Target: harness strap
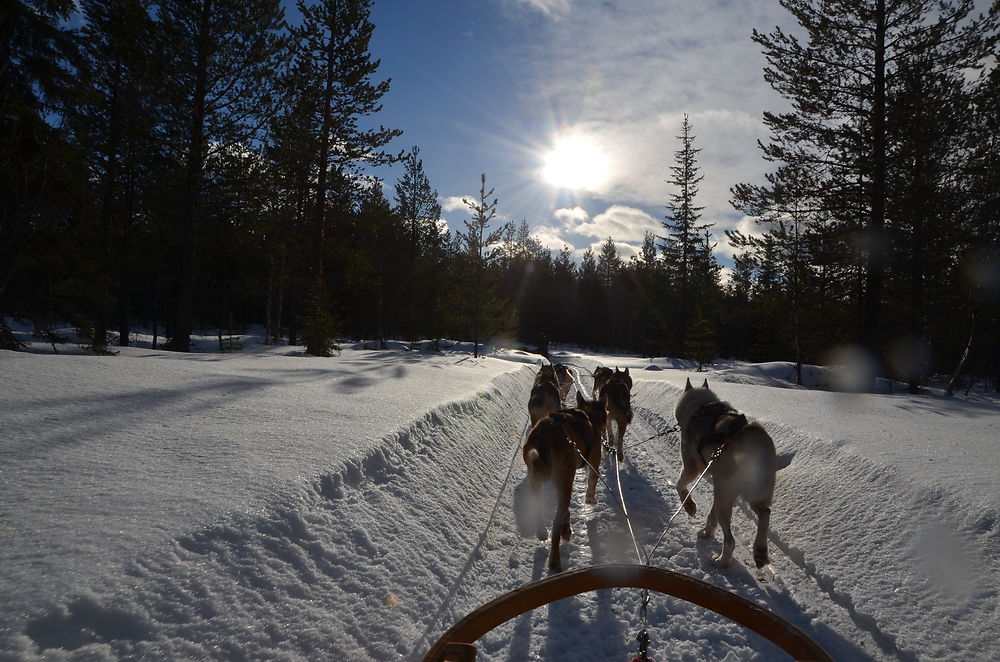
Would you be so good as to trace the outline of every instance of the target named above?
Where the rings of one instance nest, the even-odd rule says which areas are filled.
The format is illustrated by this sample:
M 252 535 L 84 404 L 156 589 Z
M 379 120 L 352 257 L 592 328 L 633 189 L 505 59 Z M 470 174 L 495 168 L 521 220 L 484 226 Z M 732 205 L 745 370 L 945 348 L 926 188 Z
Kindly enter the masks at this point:
M 701 407 L 698 413 L 692 418 L 691 425 L 698 421 L 700 426 L 707 426 L 710 431 L 706 434 L 702 435 L 697 447 L 697 454 L 704 460 L 704 449 L 710 445 L 719 445 L 720 449 L 725 445 L 727 441 L 740 432 L 748 423 L 746 416 L 733 408 L 727 403 L 719 401 L 706 404 Z M 718 458 L 718 450 L 712 456 Z

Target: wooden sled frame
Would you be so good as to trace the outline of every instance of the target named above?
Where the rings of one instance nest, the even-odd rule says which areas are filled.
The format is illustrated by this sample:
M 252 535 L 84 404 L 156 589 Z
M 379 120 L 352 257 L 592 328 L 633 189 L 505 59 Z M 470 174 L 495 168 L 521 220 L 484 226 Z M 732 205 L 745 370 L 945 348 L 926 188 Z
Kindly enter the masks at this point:
M 775 614 L 740 596 L 698 579 L 653 566 L 621 564 L 587 567 L 552 576 L 526 585 L 479 607 L 456 623 L 440 637 L 423 658 L 423 662 L 470 662 L 475 659 L 476 649 L 472 643 L 488 632 L 517 616 L 540 606 L 581 593 L 608 588 L 634 588 L 647 589 L 685 600 L 726 617 L 756 632 L 788 653 L 794 660 L 832 662 L 832 658 L 815 642 L 794 626 Z

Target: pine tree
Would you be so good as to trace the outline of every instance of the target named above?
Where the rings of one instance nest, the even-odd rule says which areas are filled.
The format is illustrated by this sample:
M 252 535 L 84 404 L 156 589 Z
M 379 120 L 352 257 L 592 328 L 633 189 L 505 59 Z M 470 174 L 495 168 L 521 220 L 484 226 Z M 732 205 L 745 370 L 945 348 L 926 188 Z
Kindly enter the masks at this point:
M 77 43 L 72 32 L 63 26 L 76 7 L 72 0 L 6 0 L 0 13 L 0 350 L 21 348 L 3 317 L 14 314 L 40 319 L 52 305 L 51 297 L 33 290 L 33 283 L 51 283 L 67 260 L 57 253 L 58 231 L 49 237 L 44 236 L 71 212 L 75 205 L 65 200 L 66 192 L 75 189 L 70 182 L 87 174 L 70 148 L 64 133 L 46 121 L 47 117 L 63 117 L 74 87 L 72 82 L 77 56 Z
M 969 247 L 962 262 L 963 270 L 968 276 L 960 281 L 962 289 L 971 290 L 971 301 L 977 311 L 979 338 L 977 357 L 978 367 L 986 374 L 992 376 L 994 390 L 1000 394 L 1000 278 L 997 273 L 997 266 L 1000 262 L 1000 62 L 994 61 L 992 68 L 977 83 L 973 96 L 973 118 L 968 138 L 967 153 L 971 155 L 963 181 L 966 185 L 965 196 L 968 203 L 967 220 Z M 941 316 L 953 324 L 953 316 Z
M 325 302 L 324 256 L 328 222 L 328 200 L 338 187 L 342 193 L 348 190 L 347 181 L 363 164 L 378 165 L 390 162 L 395 158 L 380 150 L 402 131 L 383 128 L 362 129 L 358 120 L 381 111 L 381 99 L 389 89 L 390 80 L 373 82 L 381 61 L 373 60 L 369 48 L 375 25 L 370 20 L 371 0 L 324 0 L 310 6 L 299 0 L 297 6 L 304 20 L 295 33 L 298 43 L 297 58 L 313 61 L 312 68 L 319 74 L 316 134 L 318 150 L 315 165 L 318 171 L 312 205 L 311 274 L 312 301 Z M 323 354 L 322 342 L 318 347 L 307 346 L 307 352 Z M 336 202 L 343 210 L 348 202 L 343 195 Z
M 181 205 L 176 226 L 176 270 L 173 283 L 175 312 L 170 347 L 178 351 L 189 351 L 193 323 L 196 246 L 204 191 L 206 164 L 212 151 L 255 140 L 273 109 L 273 91 L 277 83 L 280 59 L 286 52 L 283 11 L 279 0 L 157 0 L 154 9 L 164 34 L 166 70 L 169 75 L 164 86 L 166 98 L 166 128 L 183 181 L 180 193 Z
M 910 63 L 930 55 L 937 71 L 955 71 L 974 66 L 987 53 L 985 38 L 995 32 L 995 17 L 968 19 L 974 3 L 967 0 L 906 0 L 890 3 L 880 0 L 864 3 L 818 0 L 781 0 L 805 31 L 807 43 L 779 28 L 768 34 L 753 32 L 753 40 L 761 46 L 768 62 L 764 77 L 793 107 L 788 113 L 764 113 L 764 121 L 772 136 L 763 148 L 764 159 L 809 174 L 813 186 L 802 194 L 802 209 L 825 222 L 839 226 L 842 234 L 853 233 L 863 250 L 858 257 L 860 341 L 874 356 L 878 355 L 884 334 L 882 315 L 886 268 L 893 253 L 891 228 L 895 212 L 890 181 L 900 147 L 911 137 L 901 132 L 903 125 L 891 123 Z M 763 208 L 774 208 L 780 181 L 770 180 L 768 185 L 738 190 L 738 196 Z
M 666 338 L 668 332 L 666 318 L 666 313 L 671 307 L 669 299 L 669 280 L 662 261 L 658 257 L 658 249 L 656 245 L 656 236 L 647 230 L 638 255 L 630 258 L 628 268 L 635 290 L 630 308 L 631 322 L 638 349 L 650 355 L 664 354 L 669 344 Z
M 403 175 L 395 186 L 395 198 L 396 212 L 402 220 L 408 246 L 405 269 L 408 293 L 405 304 L 406 319 L 404 325 L 404 331 L 412 346 L 416 339 L 420 322 L 418 312 L 428 310 L 431 293 L 436 289 L 429 280 L 435 269 L 433 258 L 434 244 L 439 243 L 441 210 L 437 191 L 432 188 L 423 168 L 423 163 L 419 156 L 419 148 L 415 146 L 403 160 L 404 170 Z
M 592 347 L 599 347 L 605 337 L 603 320 L 607 304 L 605 292 L 602 283 L 597 261 L 597 256 L 592 248 L 588 247 L 582 255 L 578 275 L 577 318 L 577 333 L 584 343 Z
M 94 175 L 94 196 L 98 205 L 96 234 L 98 270 L 101 274 L 93 334 L 93 347 L 101 352 L 107 347 L 110 306 L 115 307 L 120 346 L 129 344 L 132 260 L 135 228 L 148 174 L 162 148 L 156 140 L 157 106 L 154 95 L 159 89 L 157 59 L 158 37 L 146 0 L 84 0 L 80 6 L 86 18 L 81 37 L 84 66 L 81 91 L 71 117 L 78 145 L 89 158 L 89 166 Z
M 486 190 L 486 176 L 484 172 L 481 176 L 481 187 L 478 200 L 463 199 L 463 203 L 469 208 L 472 218 L 464 222 L 465 232 L 459 232 L 458 236 L 463 243 L 469 278 L 466 285 L 464 298 L 468 307 L 472 337 L 474 344 L 474 357 L 478 358 L 480 341 L 485 329 L 489 328 L 488 319 L 493 317 L 496 300 L 489 272 L 489 263 L 494 256 L 492 246 L 501 238 L 502 228 L 490 232 L 487 227 L 495 219 L 498 200 L 494 195 L 494 189 Z

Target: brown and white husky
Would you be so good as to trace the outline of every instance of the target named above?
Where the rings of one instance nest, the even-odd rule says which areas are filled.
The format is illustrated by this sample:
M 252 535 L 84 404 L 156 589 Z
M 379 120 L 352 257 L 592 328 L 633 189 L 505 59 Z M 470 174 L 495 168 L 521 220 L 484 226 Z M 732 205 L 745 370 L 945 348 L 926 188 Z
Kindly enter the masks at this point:
M 680 429 L 682 469 L 677 482 L 677 491 L 682 501 L 688 498 L 688 486 L 705 468 L 714 452 L 724 444 L 724 448 L 709 470 L 714 482 L 714 501 L 705 526 L 698 534 L 705 539 L 713 537 L 717 526 L 721 526 L 724 537 L 722 553 L 714 559 L 721 567 L 730 565 L 736 543 L 731 528 L 732 510 L 738 497 L 743 497 L 759 519 L 753 549 L 754 562 L 759 570 L 769 563 L 767 540 L 776 473 L 776 455 L 774 443 L 761 425 L 747 422 L 745 417 L 719 398 L 708 386 L 706 379 L 701 388 L 693 388 L 688 378 L 684 392 L 675 406 L 675 416 Z M 685 503 L 685 510 L 692 518 L 696 513 L 696 504 L 688 499 Z
M 603 403 L 584 399 L 578 391 L 576 408 L 555 411 L 538 421 L 530 430 L 522 452 L 527 469 L 527 475 L 533 498 L 536 519 L 536 534 L 540 540 L 545 540 L 547 533 L 541 516 L 540 501 L 541 486 L 548 480 L 553 481 L 557 503 L 551 531 L 551 545 L 548 566 L 554 572 L 561 571 L 560 539 L 569 541 L 571 534 L 569 507 L 576 470 L 586 467 L 589 472 L 585 501 L 589 504 L 596 503 L 596 486 L 601 459 L 602 433 L 608 416 Z

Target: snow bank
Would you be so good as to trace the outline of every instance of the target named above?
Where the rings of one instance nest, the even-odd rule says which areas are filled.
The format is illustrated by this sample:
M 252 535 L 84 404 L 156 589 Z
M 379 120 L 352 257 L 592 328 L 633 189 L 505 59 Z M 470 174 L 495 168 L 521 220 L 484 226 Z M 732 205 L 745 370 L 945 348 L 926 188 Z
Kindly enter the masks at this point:
M 344 659 L 399 657 L 418 636 L 428 615 L 447 604 L 450 588 L 462 579 L 456 572 L 474 553 L 509 467 L 524 426 L 523 402 L 533 373 L 526 368 L 497 377 L 473 398 L 437 407 L 406 428 L 388 435 L 336 471 L 324 473 L 297 486 L 289 483 L 268 498 L 255 500 L 251 508 L 146 547 L 106 575 L 91 577 L 93 569 L 77 566 L 83 575 L 51 605 L 36 593 L 41 578 L 28 572 L 19 574 L 20 586 L 5 582 L 4 595 L 17 595 L 18 611 L 4 610 L 5 635 L 0 650 L 23 659 L 191 658 L 270 659 L 289 657 Z M 27 557 L 4 560 L 4 567 L 31 563 Z

